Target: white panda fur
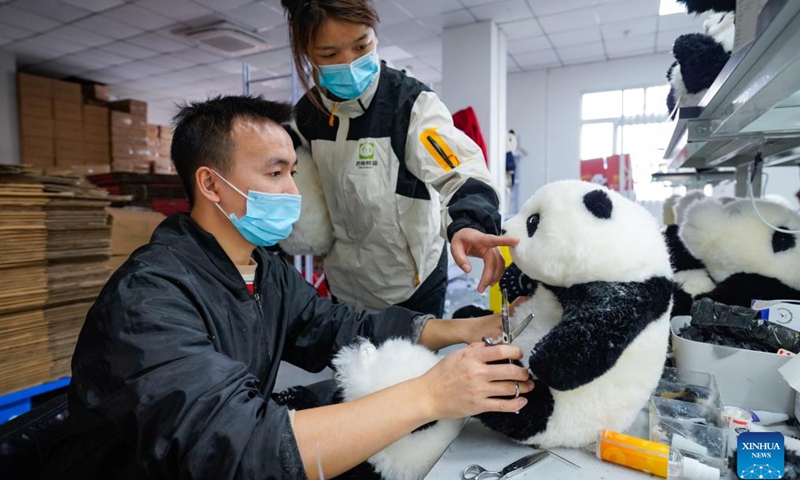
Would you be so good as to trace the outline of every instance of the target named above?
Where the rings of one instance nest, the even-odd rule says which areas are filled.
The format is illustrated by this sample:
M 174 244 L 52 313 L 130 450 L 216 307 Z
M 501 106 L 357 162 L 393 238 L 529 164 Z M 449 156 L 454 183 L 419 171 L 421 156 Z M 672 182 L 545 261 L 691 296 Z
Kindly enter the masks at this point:
M 773 252 L 773 241 L 782 235 L 763 223 L 758 217 L 749 198 L 723 205 L 713 200 L 705 200 L 692 205 L 681 228 L 680 235 L 687 248 L 698 258 L 703 261 L 710 275 L 719 284 L 738 274 L 747 274 L 776 280 L 795 290 L 800 290 L 800 244 L 781 252 Z M 800 214 L 787 207 L 765 200 L 754 200 L 762 217 L 773 225 L 790 230 L 800 230 Z M 800 236 L 795 234 L 787 236 L 796 243 Z
M 435 365 L 441 358 L 426 348 L 403 339 L 391 339 L 377 347 L 365 339 L 359 344 L 341 349 L 332 362 L 336 371 L 336 379 L 343 391 L 344 400 L 350 401 L 399 383 L 422 375 Z M 411 433 L 371 457 L 368 461 L 385 480 L 420 480 L 428 473 L 447 447 L 457 436 L 463 424 L 461 419 L 438 420 L 431 426 Z
M 712 12 L 704 22 L 703 26 L 706 34 L 712 36 L 716 41 L 720 43 L 727 52 L 733 52 L 734 41 L 735 37 L 735 12 Z
M 684 291 L 691 296 L 694 297 L 700 294 L 708 292 L 715 288 L 715 284 L 709 275 L 706 269 L 691 269 L 689 270 L 679 271 L 674 273 L 674 281 Z
M 679 225 L 684 221 L 686 213 L 691 205 L 696 201 L 703 200 L 707 198 L 705 194 L 702 190 L 690 190 L 676 202 L 674 207 L 675 223 Z
M 530 299 L 517 307 L 511 322 L 515 326 L 531 312 L 535 318 L 514 342 L 525 352 L 531 352 L 531 360 L 546 339 L 559 329 L 566 306 L 561 304 L 552 288 L 579 286 L 592 282 L 607 285 L 611 290 L 655 278 L 665 287 L 664 304 L 654 320 L 635 335 L 610 368 L 597 377 L 575 388 L 560 391 L 538 381 L 534 389 L 550 389 L 553 399 L 553 409 L 543 431 L 525 437 L 526 426 L 510 435 L 507 426 L 517 430 L 517 419 L 507 414 L 484 414 L 479 417 L 488 426 L 522 443 L 544 448 L 584 446 L 596 440 L 597 433 L 603 428 L 623 430 L 630 426 L 658 383 L 665 362 L 669 332 L 669 312 L 671 308 L 671 284 L 672 272 L 665 242 L 656 219 L 642 207 L 614 192 L 585 182 L 567 180 L 546 185 L 524 204 L 519 214 L 505 223 L 506 234 L 520 239 L 520 243 L 511 249 L 512 258 L 525 275 L 540 283 Z M 611 219 L 602 219 L 593 215 L 582 202 L 586 194 L 599 189 L 607 194 L 613 205 Z M 611 297 L 598 306 L 625 322 L 626 309 L 616 310 L 617 305 Z M 538 227 L 531 237 L 528 233 L 527 220 L 534 214 L 540 214 Z M 516 417 L 534 416 L 542 413 L 525 409 Z M 596 348 L 612 350 L 615 346 L 605 344 Z
M 299 220 L 294 224 L 291 235 L 280 243 L 281 248 L 287 253 L 293 255 L 311 254 L 316 255 L 325 255 L 330 251 L 334 240 L 334 232 L 327 205 L 316 165 L 307 147 L 300 146 L 296 149 L 297 157 L 297 172 L 293 178 L 301 196 L 301 212 Z
M 778 194 L 767 194 L 762 197 L 763 200 L 772 202 L 783 206 L 791 210 L 794 210 L 794 205 L 785 196 Z

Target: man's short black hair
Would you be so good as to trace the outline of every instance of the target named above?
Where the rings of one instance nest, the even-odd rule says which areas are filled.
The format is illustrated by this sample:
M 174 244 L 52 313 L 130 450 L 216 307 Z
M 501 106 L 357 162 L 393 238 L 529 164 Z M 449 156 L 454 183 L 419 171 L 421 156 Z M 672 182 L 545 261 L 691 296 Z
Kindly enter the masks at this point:
M 231 130 L 235 119 L 244 119 L 285 124 L 291 120 L 292 106 L 286 103 L 266 100 L 260 96 L 220 96 L 205 101 L 185 103 L 178 105 L 179 111 L 173 118 L 174 135 L 171 146 L 171 156 L 177 172 L 181 179 L 191 204 L 194 204 L 195 172 L 202 166 L 208 166 L 224 174 L 230 171 Z

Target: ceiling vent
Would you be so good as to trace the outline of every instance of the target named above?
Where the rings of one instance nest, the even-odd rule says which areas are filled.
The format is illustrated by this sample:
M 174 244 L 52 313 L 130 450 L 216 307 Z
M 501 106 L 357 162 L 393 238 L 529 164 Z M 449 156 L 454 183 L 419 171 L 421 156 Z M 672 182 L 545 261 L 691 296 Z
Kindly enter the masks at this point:
M 217 54 L 232 57 L 237 57 L 251 54 L 266 50 L 269 46 L 265 40 L 230 22 L 220 21 L 204 26 L 185 30 L 178 33 L 196 42 L 200 47 Z

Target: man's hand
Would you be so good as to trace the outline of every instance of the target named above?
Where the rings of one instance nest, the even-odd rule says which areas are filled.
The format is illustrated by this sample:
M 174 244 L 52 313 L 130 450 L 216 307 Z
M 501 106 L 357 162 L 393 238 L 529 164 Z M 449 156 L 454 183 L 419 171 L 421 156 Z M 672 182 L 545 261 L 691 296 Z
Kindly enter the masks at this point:
M 461 342 L 469 344 L 481 342 L 484 337 L 495 338 L 499 337 L 502 333 L 502 323 L 500 313 L 471 319 L 456 320 L 467 326 L 466 336 Z M 509 306 L 509 315 L 513 318 L 516 307 L 531 298 L 522 296 L 515 299 Z
M 477 290 L 482 293 L 487 288 L 501 279 L 505 268 L 505 262 L 497 246 L 516 246 L 520 240 L 512 237 L 486 234 L 471 228 L 463 228 L 455 233 L 451 242 L 451 252 L 456 263 L 464 272 L 469 273 L 472 268 L 467 256 L 482 258 L 484 262 L 484 267 Z
M 523 397 L 507 399 L 496 397 L 515 397 L 517 388 L 521 394 L 530 392 L 534 387 L 526 369 L 517 365 L 503 362 L 495 364 L 490 363 L 508 359 L 518 360 L 522 358 L 522 352 L 517 346 L 503 345 L 488 347 L 482 343 L 476 343 L 448 355 L 423 375 L 413 381 L 423 384 L 418 393 L 419 404 L 433 418 L 462 418 L 489 411 L 500 412 L 518 412 L 528 401 Z

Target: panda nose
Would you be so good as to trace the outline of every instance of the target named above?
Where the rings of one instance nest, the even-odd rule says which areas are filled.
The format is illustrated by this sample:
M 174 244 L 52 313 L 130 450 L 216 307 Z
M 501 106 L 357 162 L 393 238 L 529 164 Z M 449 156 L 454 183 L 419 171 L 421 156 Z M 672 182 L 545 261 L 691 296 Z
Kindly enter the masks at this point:
M 500 232 L 501 235 L 506 235 L 506 233 L 507 233 L 505 229 L 501 229 Z

